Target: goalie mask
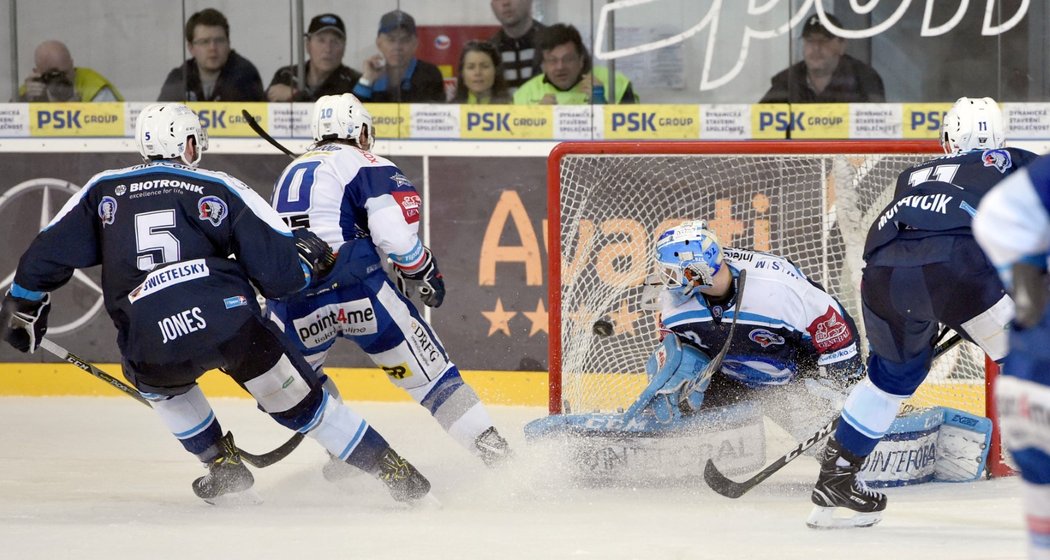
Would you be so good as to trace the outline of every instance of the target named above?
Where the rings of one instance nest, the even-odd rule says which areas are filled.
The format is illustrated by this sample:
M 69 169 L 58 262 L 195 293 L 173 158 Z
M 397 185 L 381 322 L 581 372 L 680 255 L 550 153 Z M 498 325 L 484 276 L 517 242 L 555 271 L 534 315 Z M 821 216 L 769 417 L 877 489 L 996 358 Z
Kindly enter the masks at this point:
M 206 130 L 202 127 L 196 114 L 185 105 L 177 103 L 159 103 L 147 106 L 139 114 L 136 125 L 136 139 L 140 153 L 146 160 L 163 159 L 179 159 L 192 168 L 201 161 L 202 153 L 208 149 L 208 138 Z M 196 146 L 194 159 L 190 162 L 185 158 L 186 142 L 189 137 L 194 138 Z
M 716 275 L 723 265 L 723 253 L 716 234 L 708 228 L 705 220 L 696 220 L 687 222 L 669 229 L 660 235 L 656 243 L 656 258 L 663 280 L 668 288 L 681 288 L 682 295 L 692 295 L 699 288 L 712 286 Z
M 323 96 L 317 100 L 314 106 L 312 121 L 313 139 L 318 142 L 325 140 L 344 139 L 353 141 L 363 150 L 370 151 L 374 143 L 374 130 L 372 118 L 370 114 L 359 99 L 350 93 L 339 95 L 331 95 Z M 361 141 L 361 132 L 365 131 L 365 141 Z
M 958 154 L 974 150 L 989 150 L 1003 147 L 1005 140 L 1003 123 L 1000 109 L 992 98 L 968 98 L 964 97 L 957 100 L 943 119 L 941 133 L 941 144 L 945 154 Z

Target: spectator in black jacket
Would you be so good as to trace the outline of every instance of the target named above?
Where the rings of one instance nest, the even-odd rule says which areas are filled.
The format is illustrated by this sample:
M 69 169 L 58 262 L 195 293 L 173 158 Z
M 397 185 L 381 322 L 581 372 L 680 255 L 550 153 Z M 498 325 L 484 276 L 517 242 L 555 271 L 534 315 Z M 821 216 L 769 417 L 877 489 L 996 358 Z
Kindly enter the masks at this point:
M 491 9 L 502 28 L 489 40 L 500 50 L 504 77 L 512 92 L 534 76 L 542 73 L 541 65 L 542 57 L 536 47 L 536 36 L 545 26 L 533 18 L 532 9 L 532 0 L 491 0 Z
M 255 66 L 230 48 L 228 21 L 222 13 L 209 7 L 194 14 L 186 22 L 185 33 L 188 49 L 192 57 L 169 73 L 159 95 L 158 101 L 265 101 L 261 78 Z
M 822 24 L 818 15 L 812 15 L 807 19 L 802 32 L 804 60 L 775 75 L 771 80 L 772 86 L 762 99 L 760 103 L 826 103 L 847 102 L 876 103 L 886 101 L 882 79 L 872 67 L 846 54 L 846 40 L 835 35 Z M 828 21 L 835 26 L 841 28 L 840 22 L 832 15 L 826 14 Z
M 316 16 L 310 22 L 305 41 L 305 48 L 309 58 L 306 63 L 305 74 L 305 86 L 298 83 L 298 65 L 293 64 L 279 69 L 275 74 L 267 90 L 267 99 L 272 102 L 312 102 L 325 95 L 339 95 L 345 93 L 351 93 L 362 74 L 356 70 L 342 64 L 346 43 L 346 32 L 344 23 L 340 17 L 334 14 L 329 13 Z
M 414 18 L 406 12 L 395 10 L 382 15 L 375 45 L 381 53 L 366 59 L 362 76 L 352 92 L 362 101 L 369 102 L 440 103 L 447 101 L 441 72 L 435 65 L 415 57 L 418 43 Z

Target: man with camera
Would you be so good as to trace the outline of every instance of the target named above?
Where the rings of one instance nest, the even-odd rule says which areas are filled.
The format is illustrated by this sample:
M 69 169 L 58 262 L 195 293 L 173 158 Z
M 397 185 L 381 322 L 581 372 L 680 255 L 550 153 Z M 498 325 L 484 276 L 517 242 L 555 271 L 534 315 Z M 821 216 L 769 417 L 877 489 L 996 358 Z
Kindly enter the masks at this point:
M 90 68 L 74 66 L 72 57 L 66 45 L 56 40 L 47 40 L 36 47 L 34 55 L 34 68 L 19 91 L 18 101 L 39 102 L 68 102 L 85 101 L 92 102 L 125 101 L 116 87 L 103 76 Z

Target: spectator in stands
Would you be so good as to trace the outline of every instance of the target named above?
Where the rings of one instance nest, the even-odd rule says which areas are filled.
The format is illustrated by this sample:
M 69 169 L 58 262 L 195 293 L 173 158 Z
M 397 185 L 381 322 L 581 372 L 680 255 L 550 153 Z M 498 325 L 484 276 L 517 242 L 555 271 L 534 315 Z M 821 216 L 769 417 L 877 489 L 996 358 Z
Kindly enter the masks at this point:
M 835 35 L 823 25 L 818 15 L 814 14 L 807 19 L 802 31 L 803 60 L 773 76 L 771 88 L 761 99 L 760 103 L 824 103 L 847 102 L 885 102 L 885 94 L 882 79 L 872 67 L 846 54 L 846 40 Z M 832 15 L 826 14 L 828 21 L 835 26 L 841 28 L 840 22 Z
M 170 72 L 163 85 L 158 101 L 265 101 L 261 78 L 255 66 L 230 48 L 229 24 L 225 16 L 215 9 L 210 8 L 194 13 L 188 20 L 184 29 L 187 47 L 192 57 Z
M 301 86 L 298 81 L 298 65 L 290 65 L 279 69 L 275 74 L 267 90 L 267 99 L 272 102 L 299 102 L 316 101 L 320 96 L 350 93 L 363 74 L 342 64 L 346 43 L 346 32 L 344 23 L 338 15 L 328 13 L 315 16 L 310 22 L 305 40 L 305 49 L 309 57 L 306 63 L 305 74 L 306 86 Z
M 500 55 L 495 46 L 489 42 L 477 41 L 469 41 L 462 50 L 458 65 L 459 73 L 455 95 L 452 102 L 463 104 L 510 104 L 512 100 L 500 64 Z
M 18 101 L 39 102 L 58 102 L 67 101 L 104 102 L 125 101 L 120 93 L 112 83 L 93 69 L 75 66 L 70 52 L 65 44 L 56 40 L 47 40 L 37 46 L 34 53 L 34 69 L 19 89 Z
M 605 103 L 611 98 L 615 103 L 637 103 L 638 99 L 628 78 L 620 72 L 615 73 L 615 92 L 608 91 L 609 73 L 605 67 L 592 67 L 590 55 L 584 46 L 579 32 L 574 26 L 565 24 L 554 24 L 540 31 L 536 39 L 541 55 L 543 73 L 530 79 L 514 93 L 514 104 L 572 104 Z
M 535 48 L 536 34 L 546 27 L 532 17 L 532 0 L 491 0 L 491 9 L 502 27 L 490 40 L 499 50 L 503 68 L 503 75 L 512 92 L 534 76 L 542 72 L 541 59 Z
M 414 18 L 406 12 L 395 10 L 383 15 L 380 21 L 376 43 L 379 53 L 366 59 L 362 76 L 358 81 L 352 93 L 365 102 L 440 103 L 446 101 L 442 74 L 435 65 L 415 57 L 418 43 Z

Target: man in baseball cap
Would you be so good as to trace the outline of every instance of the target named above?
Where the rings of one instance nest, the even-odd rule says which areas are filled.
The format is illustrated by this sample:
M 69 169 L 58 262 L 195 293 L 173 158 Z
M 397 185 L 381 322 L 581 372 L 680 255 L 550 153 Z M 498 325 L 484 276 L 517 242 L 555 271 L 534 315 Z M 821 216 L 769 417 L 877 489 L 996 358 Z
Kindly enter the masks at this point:
M 861 102 L 876 103 L 885 101 L 885 93 L 882 79 L 872 67 L 846 53 L 846 40 L 833 32 L 830 28 L 845 29 L 834 15 L 824 13 L 823 18 L 817 13 L 806 18 L 802 28 L 803 60 L 772 77 L 770 90 L 761 99 L 760 103 L 816 103 Z
M 439 69 L 433 64 L 416 58 L 416 52 L 419 45 L 415 19 L 409 14 L 399 9 L 383 14 L 379 23 L 376 43 L 379 53 L 365 59 L 364 74 L 355 87 L 353 93 L 364 102 L 441 103 L 446 101 L 443 77 Z
M 361 76 L 360 72 L 342 64 L 342 60 L 345 52 L 346 32 L 343 20 L 335 14 L 325 13 L 313 17 L 309 24 L 305 38 L 305 49 L 309 57 L 305 70 L 305 84 L 299 84 L 299 66 L 294 64 L 279 69 L 275 74 L 267 90 L 267 99 L 272 102 L 303 102 L 314 101 L 324 95 L 338 95 L 351 92 Z

